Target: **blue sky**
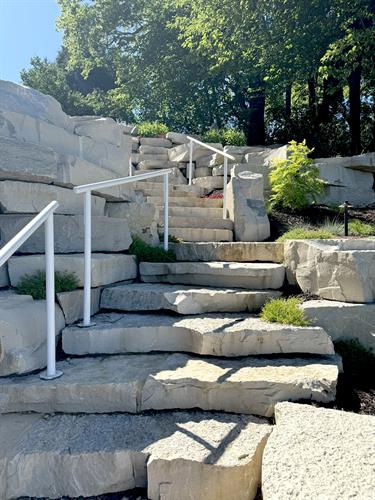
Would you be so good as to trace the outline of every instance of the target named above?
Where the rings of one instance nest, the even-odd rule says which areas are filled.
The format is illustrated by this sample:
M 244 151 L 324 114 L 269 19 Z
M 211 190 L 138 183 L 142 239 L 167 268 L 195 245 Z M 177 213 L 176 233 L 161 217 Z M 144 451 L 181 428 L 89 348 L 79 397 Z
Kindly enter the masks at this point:
M 46 57 L 50 60 L 54 59 L 61 45 L 62 39 L 62 34 L 56 31 L 55 22 L 60 10 L 56 0 L 0 0 L 0 79 L 9 80 L 20 83 L 20 71 L 24 68 L 29 67 L 29 63 L 32 56 Z

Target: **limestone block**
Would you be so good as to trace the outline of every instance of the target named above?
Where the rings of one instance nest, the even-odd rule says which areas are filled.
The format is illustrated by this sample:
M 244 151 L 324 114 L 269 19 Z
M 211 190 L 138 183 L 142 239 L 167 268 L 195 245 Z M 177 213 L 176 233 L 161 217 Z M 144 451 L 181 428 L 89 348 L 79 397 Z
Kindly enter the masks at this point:
M 0 288 L 6 287 L 10 286 L 9 285 L 8 266 L 6 262 L 4 265 L 0 267 Z
M 334 341 L 357 339 L 365 348 L 372 350 L 375 354 L 375 304 L 363 304 L 333 301 L 331 300 L 313 300 L 304 302 L 301 306 L 307 316 L 316 324 L 324 328 Z
M 169 351 L 188 352 L 202 355 L 231 357 L 278 354 L 304 353 L 326 355 L 335 354 L 331 339 L 321 327 L 299 327 L 266 322 L 256 317 L 247 317 L 243 315 L 226 314 L 191 316 L 181 318 L 164 314 L 129 314 L 109 313 L 94 316 L 95 326 L 83 329 L 74 325 L 63 330 L 62 339 L 63 350 L 68 354 L 82 355 L 140 353 Z
M 153 153 L 152 154 L 139 152 L 138 155 L 138 163 L 145 162 L 147 163 L 145 164 L 152 164 L 153 161 L 160 162 L 168 163 L 168 154 L 161 153 L 157 154 Z M 165 152 L 168 152 L 167 148 L 161 148 L 159 149 L 164 149 Z
M 166 169 L 167 168 L 178 168 L 179 164 L 176 162 L 169 161 L 164 159 L 160 159 L 153 157 L 151 158 L 153 159 L 142 160 L 138 165 L 138 169 L 141 170 Z
M 249 172 L 243 172 L 236 176 L 232 176 L 227 188 L 228 206 L 229 217 L 234 223 L 234 232 L 236 241 L 261 241 L 267 239 L 270 235 L 270 226 L 268 217 L 265 208 L 263 193 L 263 176 Z
M 67 292 L 61 292 L 57 294 L 57 300 L 61 308 L 64 315 L 65 321 L 67 325 L 74 323 L 83 318 L 83 303 L 84 297 L 83 290 L 74 290 Z M 101 288 L 91 288 L 91 315 L 95 314 L 99 311 L 100 307 L 99 305 L 100 303 Z
M 169 132 L 166 134 L 166 138 L 172 141 L 173 144 L 179 145 L 183 144 L 187 144 L 189 143 L 189 139 L 188 139 L 186 134 L 179 133 L 173 132 Z
M 141 137 L 139 141 L 141 146 L 145 145 L 149 146 L 167 148 L 171 148 L 172 146 L 172 141 L 166 138 L 162 138 L 156 137 L 158 138 L 153 138 Z
M 200 177 L 193 179 L 193 185 L 201 187 L 205 189 L 209 192 L 219 189 L 223 189 L 224 184 L 223 177 L 216 177 L 211 176 L 207 177 Z
M 14 379 L 0 378 L 0 413 L 27 412 L 103 413 L 122 412 L 137 413 L 148 410 L 190 409 L 194 408 L 272 417 L 276 402 L 288 400 L 294 401 L 303 399 L 326 403 L 334 401 L 339 370 L 337 357 L 329 356 L 325 357 L 275 358 L 250 357 L 229 359 L 203 358 L 180 353 L 168 354 L 144 354 L 73 359 L 58 362 L 56 368 L 64 372 L 64 377 L 47 382 L 40 380 L 38 374 L 18 377 Z
M 139 146 L 139 141 L 138 137 L 133 137 L 131 138 L 132 144 L 132 152 L 138 152 Z
M 297 283 L 303 291 L 314 294 L 326 299 L 347 302 L 370 303 L 375 301 L 375 239 L 338 240 L 304 240 L 286 241 L 285 246 L 285 260 L 287 268 L 288 280 L 292 283 Z
M 321 164 L 328 166 L 332 166 L 341 167 L 375 173 L 375 153 L 374 152 L 348 157 L 338 157 L 340 156 L 329 158 L 320 158 L 316 159 L 316 163 Z
M 211 242 L 209 243 L 184 243 L 174 244 L 171 246 L 176 255 L 177 261 L 216 261 L 239 262 L 253 262 L 257 261 L 264 262 L 274 262 L 281 263 L 284 259 L 284 243 L 266 242 Z
M 212 158 L 212 154 L 208 152 L 210 151 L 208 150 L 206 150 L 208 154 L 205 156 L 196 160 L 195 163 L 196 168 L 201 168 L 206 167 L 204 168 L 209 168 L 208 166 Z M 207 175 L 211 175 L 211 172 L 210 174 Z M 209 170 L 211 170 L 210 168 Z
M 189 162 L 190 154 L 190 148 L 189 144 L 181 144 L 183 145 L 176 146 L 169 150 L 169 158 L 171 161 L 184 162 Z M 206 148 L 197 144 L 194 144 L 193 151 L 193 161 L 196 161 L 200 159 L 209 157 L 211 152 Z M 224 149 L 220 143 L 209 143 L 207 144 L 220 150 Z
M 83 204 L 82 197 L 77 195 L 70 189 L 47 184 L 12 181 L 0 181 L 0 213 L 38 213 L 50 203 L 55 200 L 60 204 L 55 212 L 56 214 L 75 215 L 79 215 L 83 214 Z M 92 215 L 104 215 L 105 199 L 95 196 L 91 196 Z
M 270 263 L 251 263 L 221 262 L 179 262 L 171 263 L 141 262 L 139 270 L 142 281 L 147 282 L 162 282 L 234 288 L 243 288 L 251 290 L 268 289 L 278 289 L 282 287 L 284 281 L 285 271 L 284 266 L 280 264 Z
M 373 499 L 375 488 L 375 478 L 374 474 L 375 460 L 374 452 L 375 442 L 375 417 L 367 415 L 359 415 L 353 413 L 284 402 L 276 405 L 276 424 L 264 450 L 262 466 L 262 492 L 264 500 L 283 499 L 338 499 L 347 500 L 355 498 L 362 499 Z
M 207 177 L 211 175 L 212 171 L 212 169 L 208 167 L 197 167 L 199 168 L 195 168 L 195 170 L 194 174 L 196 178 Z
M 179 168 L 175 167 L 174 167 L 169 175 L 169 183 L 172 185 L 176 185 L 187 184 L 187 180 L 185 176 L 184 176 Z M 163 176 L 143 180 L 142 183 L 152 182 L 153 183 L 157 182 L 162 184 L 163 182 Z M 133 175 L 139 175 L 145 173 L 142 171 L 135 171 Z
M 169 310 L 182 314 L 198 314 L 208 312 L 230 312 L 259 311 L 266 301 L 272 298 L 280 296 L 280 291 L 253 291 L 234 289 L 217 289 L 178 285 L 156 284 L 144 284 L 136 283 L 134 284 L 107 288 L 103 291 L 101 299 L 101 307 L 114 310 L 133 311 L 146 311 Z
M 107 142 L 116 146 L 122 147 L 126 143 L 131 144 L 131 138 L 125 135 L 126 130 L 125 130 L 123 125 L 116 122 L 111 118 L 106 117 L 88 116 L 77 116 L 73 118 L 75 126 L 74 132 L 78 135 L 86 136 L 91 138 L 95 141 L 102 142 Z
M 150 203 L 113 203 L 107 202 L 106 207 L 106 214 L 110 217 L 120 218 L 127 221 L 131 235 L 136 235 L 148 243 L 155 245 L 159 245 L 159 238 L 157 229 L 158 211 L 155 205 Z
M 127 221 L 116 218 L 111 218 L 103 216 L 94 216 L 92 219 L 92 251 L 115 252 L 127 250 L 130 246 L 132 241 Z M 55 253 L 65 253 L 82 252 L 84 249 L 84 220 L 83 216 L 75 215 L 54 215 L 55 231 Z M 7 242 L 19 232 L 33 217 L 32 215 L 4 214 L 0 216 L 0 229 L 1 243 L 3 244 Z M 19 253 L 44 253 L 45 249 L 44 226 L 42 225 L 19 249 Z
M 142 155 L 152 155 L 162 157 L 166 159 L 168 159 L 168 153 L 169 149 L 164 147 L 160 147 L 147 145 L 141 145 L 139 148 L 139 153 Z
M 113 283 L 136 278 L 137 274 L 137 265 L 134 256 L 121 254 L 106 254 L 94 253 L 92 256 L 92 269 L 91 273 L 92 287 L 97 287 Z M 43 255 L 32 255 L 28 256 L 14 256 L 8 261 L 10 281 L 12 286 L 16 286 L 22 277 L 28 274 L 32 274 L 45 269 L 45 259 Z M 70 254 L 66 255 L 55 255 L 55 271 L 74 273 L 78 280 L 78 286 L 83 287 L 83 277 L 84 261 L 83 254 Z
M 74 124 L 71 118 L 63 112 L 60 104 L 57 100 L 34 89 L 25 86 L 19 85 L 9 81 L 0 80 L 0 110 L 14 112 L 41 120 L 73 133 Z
M 31 296 L 23 295 L 18 295 L 13 292 L 7 291 L 0 291 L 0 376 L 5 376 L 15 374 L 21 374 L 46 367 L 47 351 L 46 347 L 47 333 L 46 302 L 43 300 L 34 301 Z M 56 305 L 56 335 L 58 336 L 65 325 L 64 318 L 60 307 Z

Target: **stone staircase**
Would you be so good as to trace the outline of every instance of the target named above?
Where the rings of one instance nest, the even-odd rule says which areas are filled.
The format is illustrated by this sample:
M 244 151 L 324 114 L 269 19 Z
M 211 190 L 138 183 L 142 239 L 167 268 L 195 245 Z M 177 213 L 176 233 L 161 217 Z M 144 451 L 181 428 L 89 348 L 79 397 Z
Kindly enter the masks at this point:
M 281 295 L 285 275 L 281 245 L 269 243 L 179 243 L 174 246 L 178 260 L 174 263 L 141 263 L 139 269 L 140 281 L 105 286 L 101 294 L 99 314 L 94 315 L 92 327 L 80 328 L 74 324 L 65 328 L 62 334 L 63 359 L 57 365 L 65 376 L 51 381 L 43 381 L 35 374 L 0 378 L 0 438 L 6 442 L 0 449 L 0 498 L 35 497 L 39 498 L 86 497 L 146 486 L 148 499 L 181 500 L 194 498 L 201 500 L 254 499 L 260 481 L 262 452 L 272 428 L 269 419 L 277 402 L 306 400 L 325 404 L 334 400 L 340 364 L 334 353 L 332 341 L 325 331 L 318 327 L 297 327 L 267 323 L 255 315 L 267 299 Z

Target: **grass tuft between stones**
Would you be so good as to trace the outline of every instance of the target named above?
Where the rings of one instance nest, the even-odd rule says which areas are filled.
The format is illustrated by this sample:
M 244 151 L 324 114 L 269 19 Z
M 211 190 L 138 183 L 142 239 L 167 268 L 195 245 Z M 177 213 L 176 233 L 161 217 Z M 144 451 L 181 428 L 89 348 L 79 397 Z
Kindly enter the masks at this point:
M 303 311 L 299 306 L 301 304 L 301 300 L 296 297 L 291 297 L 289 298 L 284 298 L 272 299 L 264 305 L 261 311 L 260 316 L 263 320 L 275 323 L 287 324 L 297 326 L 307 326 L 311 325 L 310 319 L 306 317 Z
M 145 242 L 137 236 L 133 236 L 133 241 L 129 249 L 129 251 L 131 254 L 136 256 L 138 262 L 175 262 L 176 258 L 174 252 L 171 250 L 166 251 L 161 247 L 155 247 Z
M 46 298 L 46 276 L 44 271 L 39 271 L 31 275 L 27 274 L 21 278 L 16 288 L 16 293 L 23 295 L 31 295 L 36 300 L 41 300 Z M 58 293 L 71 291 L 78 288 L 79 282 L 77 277 L 74 273 L 66 272 L 55 272 L 55 292 Z

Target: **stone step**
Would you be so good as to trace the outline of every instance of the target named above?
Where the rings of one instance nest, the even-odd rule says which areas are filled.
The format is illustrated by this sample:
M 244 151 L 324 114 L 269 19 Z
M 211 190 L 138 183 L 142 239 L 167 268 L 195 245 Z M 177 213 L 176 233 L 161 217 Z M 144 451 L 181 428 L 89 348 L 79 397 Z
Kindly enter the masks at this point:
M 182 227 L 184 228 L 170 227 L 169 234 L 180 240 L 190 242 L 202 242 L 229 241 L 233 241 L 233 234 L 232 230 L 226 229 L 207 229 L 203 227 L 201 228 L 191 228 Z
M 266 242 L 201 242 L 193 243 L 185 242 L 171 245 L 178 261 L 220 261 L 243 262 L 272 262 L 281 263 L 284 259 L 284 247 L 283 243 Z
M 187 180 L 183 174 L 181 172 L 179 168 L 172 168 L 172 172 L 169 175 L 169 184 L 172 185 L 185 185 L 187 184 Z M 138 182 L 147 183 L 155 183 L 162 184 L 163 182 L 163 176 L 161 175 L 157 177 L 153 177 L 149 179 L 145 179 Z M 133 176 L 144 174 L 146 172 L 135 170 L 133 168 Z
M 188 207 L 170 206 L 168 212 L 170 217 L 192 217 L 196 218 L 217 219 L 222 219 L 223 212 L 222 208 L 193 207 Z M 159 204 L 158 208 L 160 217 L 163 217 L 164 213 L 164 206 Z
M 0 417 L 0 499 L 25 497 L 42 498 L 93 498 L 103 494 L 114 493 L 136 488 L 148 488 L 147 498 L 154 500 L 165 498 L 187 500 L 204 498 L 208 500 L 229 499 L 235 495 L 236 500 L 248 500 L 254 498 L 260 482 L 262 453 L 271 427 L 265 419 L 249 416 L 196 411 L 192 412 L 166 412 L 147 415 L 57 415 L 53 416 L 31 415 L 4 415 Z
M 38 374 L 0 379 L 0 413 L 28 412 L 47 413 L 107 413 L 118 412 L 137 413 L 147 410 L 192 409 L 214 410 L 271 417 L 276 403 L 282 401 L 310 400 L 323 403 L 334 402 L 339 371 L 337 357 L 299 358 L 271 358 L 249 357 L 233 359 L 204 358 L 175 353 L 171 354 L 143 354 L 81 358 L 57 362 L 57 369 L 65 373 L 62 377 L 49 381 L 41 380 Z M 56 436 L 60 441 L 62 436 Z
M 75 325 L 65 328 L 62 335 L 63 350 L 68 354 L 81 355 L 143 353 L 156 351 L 187 352 L 203 355 L 234 357 L 240 356 L 303 353 L 325 355 L 334 355 L 333 343 L 325 331 L 319 327 L 299 327 L 266 322 L 257 317 L 227 314 L 196 316 L 181 318 L 164 314 L 129 314 L 110 313 L 96 315 L 93 319 L 95 326 L 82 329 Z
M 169 215 L 169 228 L 194 228 L 217 229 L 226 229 L 233 230 L 233 221 L 227 219 L 206 217 L 186 216 L 173 216 Z M 159 214 L 159 223 L 164 223 L 163 219 Z
M 169 197 L 169 205 L 172 207 L 190 207 L 213 208 L 222 208 L 223 204 L 223 199 L 202 198 L 188 197 L 180 197 L 182 198 L 174 197 Z M 164 202 L 162 197 L 154 196 L 150 196 L 146 197 L 146 202 L 152 203 L 159 206 L 163 206 Z
M 180 314 L 197 314 L 213 312 L 252 312 L 259 311 L 268 299 L 282 295 L 279 291 L 272 290 L 262 291 L 252 291 L 237 289 L 204 288 L 180 285 L 135 283 L 131 284 L 109 287 L 102 291 L 101 308 L 133 312 L 138 311 L 151 311 L 170 310 Z
M 119 218 L 112 218 L 104 216 L 92 216 L 92 250 L 95 252 L 118 252 L 127 250 L 130 246 L 132 241 L 127 221 Z M 70 253 L 83 252 L 84 248 L 84 218 L 80 215 L 58 215 L 54 216 L 55 232 L 54 248 L 56 253 Z M 9 241 L 24 227 L 31 221 L 34 215 L 9 214 L 0 215 L 0 244 L 3 245 Z M 21 246 L 18 252 L 28 254 L 43 254 L 45 251 L 45 235 L 44 226 L 42 226 Z
M 96 287 L 109 284 L 132 279 L 137 278 L 137 264 L 134 256 L 123 254 L 114 254 L 92 253 L 92 270 L 91 275 L 92 283 L 92 287 Z M 17 286 L 21 278 L 28 274 L 33 274 L 39 271 L 44 271 L 45 267 L 45 255 L 29 255 L 27 256 L 14 256 L 8 262 L 9 277 L 12 286 Z M 75 273 L 78 281 L 78 286 L 83 287 L 84 254 L 69 254 L 67 255 L 55 255 L 55 271 Z
M 204 196 L 208 191 L 198 186 L 179 185 L 175 185 L 171 184 L 169 187 L 169 196 L 174 197 L 200 197 Z M 158 182 L 147 182 L 141 181 L 133 183 L 134 189 L 142 191 L 145 196 L 158 196 L 163 197 L 164 191 L 164 187 L 162 183 Z
M 244 288 L 252 290 L 279 289 L 282 287 L 285 277 L 285 269 L 283 265 L 274 263 L 247 263 L 225 262 L 175 262 L 165 263 L 141 262 L 139 268 L 142 281 L 150 283 L 164 283 L 198 285 L 206 286 Z

